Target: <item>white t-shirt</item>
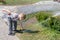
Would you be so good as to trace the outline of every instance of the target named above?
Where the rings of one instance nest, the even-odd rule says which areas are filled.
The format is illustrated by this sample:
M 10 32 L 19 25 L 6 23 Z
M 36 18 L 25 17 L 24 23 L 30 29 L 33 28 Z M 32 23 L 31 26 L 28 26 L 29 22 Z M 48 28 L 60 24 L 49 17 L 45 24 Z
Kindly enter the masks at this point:
M 13 21 L 17 21 L 18 19 L 18 14 L 16 13 L 12 13 L 12 19 Z

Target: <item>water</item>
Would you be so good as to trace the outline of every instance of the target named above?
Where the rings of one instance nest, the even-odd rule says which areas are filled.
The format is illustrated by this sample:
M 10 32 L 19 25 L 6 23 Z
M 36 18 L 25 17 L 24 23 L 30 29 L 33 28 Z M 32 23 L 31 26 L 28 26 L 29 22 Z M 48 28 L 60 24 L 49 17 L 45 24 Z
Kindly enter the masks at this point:
M 31 5 L 19 6 L 17 8 L 17 13 L 25 12 L 23 13 L 28 14 L 39 11 L 60 11 L 60 3 L 51 1 L 41 1 L 37 3 L 35 3 Z

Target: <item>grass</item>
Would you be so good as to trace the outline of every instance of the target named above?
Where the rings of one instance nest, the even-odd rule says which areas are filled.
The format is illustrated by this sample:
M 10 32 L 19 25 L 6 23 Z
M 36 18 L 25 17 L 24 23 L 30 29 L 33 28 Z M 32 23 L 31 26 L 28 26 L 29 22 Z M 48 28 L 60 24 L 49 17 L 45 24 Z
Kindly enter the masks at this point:
M 52 16 L 52 11 L 40 11 L 42 12 L 37 12 L 35 16 L 36 16 L 36 19 L 40 22 L 45 20 Z
M 20 5 L 31 4 L 39 1 L 41 0 L 6 0 L 6 3 L 9 5 Z
M 34 24 L 30 26 L 24 27 L 27 29 L 24 31 L 25 32 L 17 36 L 21 39 L 19 40 L 60 40 L 60 32 L 55 31 L 55 30 L 50 29 L 46 27 L 44 27 L 38 23 Z
M 23 5 L 35 3 L 41 1 L 43 0 L 41 0 L 6 0 L 7 5 Z M 42 1 L 46 1 L 44 0 Z

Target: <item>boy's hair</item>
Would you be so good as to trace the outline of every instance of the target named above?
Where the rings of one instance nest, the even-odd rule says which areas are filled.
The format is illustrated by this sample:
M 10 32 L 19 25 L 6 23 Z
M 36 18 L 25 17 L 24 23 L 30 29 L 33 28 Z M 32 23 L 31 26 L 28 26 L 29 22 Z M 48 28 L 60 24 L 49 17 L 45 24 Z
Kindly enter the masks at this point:
M 20 13 L 19 16 L 20 19 L 22 16 L 23 21 L 26 17 L 26 15 L 22 13 Z

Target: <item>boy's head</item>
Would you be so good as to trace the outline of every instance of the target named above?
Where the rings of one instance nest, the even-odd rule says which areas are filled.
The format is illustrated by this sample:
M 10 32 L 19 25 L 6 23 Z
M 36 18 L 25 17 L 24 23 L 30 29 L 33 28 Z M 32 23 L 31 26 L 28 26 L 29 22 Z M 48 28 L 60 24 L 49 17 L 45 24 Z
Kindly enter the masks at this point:
M 26 17 L 26 15 L 22 13 L 20 13 L 18 17 L 19 17 L 20 20 L 24 20 Z

